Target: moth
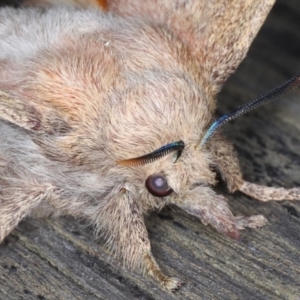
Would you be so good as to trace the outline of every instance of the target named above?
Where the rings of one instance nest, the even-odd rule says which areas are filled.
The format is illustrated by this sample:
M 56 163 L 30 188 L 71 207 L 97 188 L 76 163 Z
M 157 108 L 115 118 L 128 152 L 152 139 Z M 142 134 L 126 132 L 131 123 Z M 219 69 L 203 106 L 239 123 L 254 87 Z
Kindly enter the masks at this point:
M 238 239 L 240 230 L 247 227 L 254 228 L 263 226 L 267 220 L 261 215 L 251 216 L 233 216 L 226 199 L 211 188 L 217 183 L 216 174 L 220 173 L 230 192 L 239 191 L 260 201 L 279 200 L 300 200 L 300 188 L 289 189 L 261 186 L 243 180 L 234 146 L 223 135 L 219 128 L 228 121 L 257 107 L 299 84 L 300 77 L 296 76 L 279 87 L 215 121 L 216 98 L 223 84 L 244 58 L 253 39 L 263 23 L 274 2 L 273 0 L 211 0 L 197 1 L 187 0 L 137 1 L 133 0 L 83 1 L 68 1 L 67 6 L 52 6 L 56 1 L 37 2 L 43 6 L 17 9 L 0 8 L 0 238 L 0 242 L 26 217 L 44 217 L 68 215 L 86 219 L 107 242 L 108 247 L 128 267 L 150 275 L 165 288 L 172 291 L 180 287 L 181 279 L 164 275 L 153 256 L 144 220 L 144 214 L 171 204 L 179 207 L 232 239 Z

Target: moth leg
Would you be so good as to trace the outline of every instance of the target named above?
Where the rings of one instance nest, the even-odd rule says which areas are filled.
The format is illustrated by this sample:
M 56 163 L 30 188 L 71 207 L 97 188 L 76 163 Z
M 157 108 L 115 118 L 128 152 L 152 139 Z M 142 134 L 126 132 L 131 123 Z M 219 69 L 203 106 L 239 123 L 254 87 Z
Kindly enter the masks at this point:
M 170 291 L 176 291 L 183 283 L 181 280 L 175 277 L 170 277 L 165 275 L 161 270 L 151 252 L 152 251 L 147 251 L 149 252 L 145 252 L 144 259 L 144 263 L 145 273 L 146 273 L 151 276 L 156 280 L 166 289 Z
M 21 220 L 29 214 L 32 209 L 38 205 L 44 199 L 50 196 L 53 190 L 52 186 L 47 184 L 43 185 L 15 186 L 7 184 L 2 185 L 3 181 L 1 179 L 0 202 L 0 244 L 6 236 L 18 225 Z
M 237 190 L 253 198 L 264 202 L 269 201 L 296 200 L 300 200 L 300 188 L 293 188 L 289 189 L 283 188 L 278 188 L 263 186 L 245 181 L 243 179 L 238 160 L 237 155 L 231 143 L 227 142 L 224 138 L 216 134 L 216 136 L 210 145 L 211 152 L 214 160 L 215 166 L 219 171 L 224 181 L 226 181 L 228 189 L 231 193 Z
M 167 290 L 173 291 L 179 288 L 181 284 L 180 280 L 176 278 L 166 276 L 161 270 L 151 252 L 151 246 L 144 220 L 143 213 L 136 198 L 129 190 L 123 188 L 117 193 L 110 197 L 106 205 L 99 208 L 92 220 L 96 227 L 97 231 L 107 238 L 107 244 L 112 251 L 117 257 L 122 258 L 126 267 L 138 270 L 150 275 L 162 285 Z
M 205 225 L 210 225 L 216 229 L 219 232 L 231 238 L 236 240 L 239 238 L 239 234 L 235 218 L 229 208 L 227 199 L 224 196 L 216 194 L 211 188 L 207 187 L 200 186 L 187 192 L 182 198 L 185 200 L 181 202 L 179 198 L 177 203 L 175 204 L 190 214 L 196 217 Z
M 220 173 L 223 180 L 226 182 L 228 190 L 232 193 L 237 190 L 243 183 L 243 179 L 238 159 L 237 154 L 232 144 L 225 139 L 217 134 L 213 137 L 209 147 L 210 147 L 211 153 L 213 155 L 214 165 Z
M 235 223 L 238 230 L 242 230 L 246 228 L 253 228 L 255 229 L 260 228 L 266 224 L 267 223 L 267 219 L 262 215 L 254 215 L 249 217 L 241 216 L 236 216 L 235 219 Z
M 296 200 L 300 200 L 300 188 L 293 188 L 289 189 L 283 188 L 278 188 L 263 186 L 245 181 L 244 180 L 242 184 L 239 188 L 239 191 L 253 198 L 264 202 L 269 201 Z

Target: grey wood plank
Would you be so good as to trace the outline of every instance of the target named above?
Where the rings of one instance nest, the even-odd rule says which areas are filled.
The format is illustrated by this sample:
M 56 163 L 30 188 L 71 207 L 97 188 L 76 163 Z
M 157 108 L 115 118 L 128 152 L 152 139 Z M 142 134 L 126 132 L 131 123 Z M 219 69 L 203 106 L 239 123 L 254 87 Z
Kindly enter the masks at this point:
M 0 246 L 0 299 L 63 299 L 196 299 L 276 299 L 299 300 L 300 296 L 300 203 L 284 201 L 275 203 L 260 203 L 239 193 L 230 196 L 221 183 L 218 188 L 230 201 L 230 205 L 235 214 L 264 214 L 269 220 L 269 224 L 260 230 L 244 230 L 240 242 L 234 242 L 205 226 L 179 209 L 172 207 L 146 217 L 154 255 L 166 273 L 176 275 L 186 282 L 185 286 L 175 294 L 165 292 L 148 277 L 126 270 L 114 258 L 110 257 L 101 239 L 94 239 L 93 232 L 86 224 L 72 218 L 61 218 L 54 220 L 25 220 Z M 291 187 L 300 185 L 300 89 L 285 96 L 280 100 L 236 120 L 227 126 L 224 131 L 234 142 L 238 150 L 245 179 L 265 185 Z M 229 79 L 219 97 L 218 115 L 224 113 L 276 86 L 300 71 L 300 6 L 298 0 L 279 0 L 275 6 L 250 50 L 249 54 L 236 73 Z

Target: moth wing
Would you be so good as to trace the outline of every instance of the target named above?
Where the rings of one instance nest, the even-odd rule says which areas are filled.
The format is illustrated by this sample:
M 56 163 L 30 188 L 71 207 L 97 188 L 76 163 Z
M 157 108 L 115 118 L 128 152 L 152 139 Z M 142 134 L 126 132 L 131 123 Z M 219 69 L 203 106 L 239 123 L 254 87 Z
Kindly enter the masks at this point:
M 267 16 L 275 1 L 276 0 L 246 0 L 242 1 L 234 0 L 206 0 L 202 1 L 186 0 L 166 0 L 162 1 L 154 0 L 139 1 L 133 0 L 108 0 L 108 9 L 120 15 L 128 15 L 134 17 L 138 17 L 166 25 L 187 44 L 195 64 L 213 87 L 212 92 L 218 92 L 224 82 L 235 70 L 245 56 L 252 42 Z
M 236 69 L 245 56 L 252 42 L 267 16 L 275 1 L 276 0 L 246 0 L 242 1 L 232 0 L 206 0 L 202 1 L 186 0 L 148 0 L 142 1 L 128 0 L 26 0 L 25 5 L 54 5 L 61 4 L 70 5 L 78 7 L 87 7 L 92 6 L 111 11 L 119 15 L 140 18 L 169 27 L 190 49 L 190 53 L 201 73 L 212 85 L 212 93 L 217 92 L 221 89 L 223 83 Z
M 44 132 L 52 134 L 57 133 L 64 133 L 70 130 L 69 126 L 52 110 L 48 108 L 39 106 L 38 107 L 31 103 L 20 97 L 16 97 L 9 94 L 0 90 L 0 119 L 14 124 L 24 129 L 28 130 L 32 132 Z

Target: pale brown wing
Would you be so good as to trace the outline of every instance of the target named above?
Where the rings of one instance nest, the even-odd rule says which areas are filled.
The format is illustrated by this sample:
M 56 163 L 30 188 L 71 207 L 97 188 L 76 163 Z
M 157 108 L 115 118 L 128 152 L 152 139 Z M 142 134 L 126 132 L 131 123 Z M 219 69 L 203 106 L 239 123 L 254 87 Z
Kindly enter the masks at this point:
M 276 0 L 206 0 L 202 1 L 188 0 L 147 0 L 143 1 L 129 0 L 108 0 L 108 9 L 120 15 L 129 15 L 136 18 L 141 17 L 162 25 L 166 25 L 188 45 L 195 61 L 201 69 L 202 76 L 207 76 L 209 82 L 213 84 L 212 92 L 218 92 L 224 82 L 235 70 L 245 56 L 253 40 L 263 23 L 273 5 Z

